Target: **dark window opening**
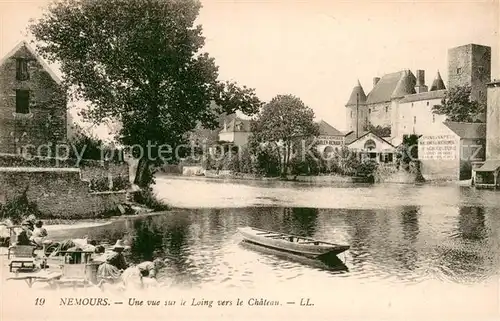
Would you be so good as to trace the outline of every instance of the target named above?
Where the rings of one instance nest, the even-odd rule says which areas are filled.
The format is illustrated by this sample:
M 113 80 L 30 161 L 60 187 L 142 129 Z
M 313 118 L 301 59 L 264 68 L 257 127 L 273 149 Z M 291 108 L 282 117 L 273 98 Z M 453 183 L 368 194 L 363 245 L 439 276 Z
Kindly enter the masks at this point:
M 28 80 L 29 79 L 28 62 L 26 59 L 16 59 L 16 79 L 22 81 Z
M 416 124 L 416 116 L 414 116 L 414 124 Z
M 29 91 L 27 90 L 16 90 L 16 113 L 24 114 L 28 114 L 29 112 Z
M 429 102 L 427 100 L 427 106 L 429 106 Z
M 386 114 L 388 111 L 388 107 L 386 105 L 385 110 Z
M 462 68 L 457 68 L 456 71 L 457 74 L 460 74 L 462 70 Z

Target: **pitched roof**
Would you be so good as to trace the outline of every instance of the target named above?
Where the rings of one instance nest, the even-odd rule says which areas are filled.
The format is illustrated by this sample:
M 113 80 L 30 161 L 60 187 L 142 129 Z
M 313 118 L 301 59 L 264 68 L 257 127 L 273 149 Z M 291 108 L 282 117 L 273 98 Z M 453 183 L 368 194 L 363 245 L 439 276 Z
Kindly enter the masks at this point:
M 221 132 L 250 132 L 251 130 L 250 124 L 250 120 L 244 119 L 242 119 L 238 117 L 234 117 L 229 123 L 226 123 L 226 127 L 227 126 L 225 130 L 223 128 Z
M 445 90 L 446 88 L 444 83 L 439 72 L 440 71 L 438 71 L 436 76 L 431 86 L 430 91 Z
M 363 105 L 366 101 L 367 97 L 358 79 L 357 85 L 353 88 L 350 97 L 347 103 L 346 102 L 346 106 L 350 106 L 358 104 L 357 103 L 357 99 L 359 96 L 359 103 Z
M 348 143 L 346 140 L 346 145 L 349 145 L 355 142 L 356 141 L 361 139 L 369 134 L 371 134 L 382 141 L 388 144 L 392 147 L 395 147 L 392 143 L 381 137 L 377 135 L 370 131 L 366 132 L 363 132 L 365 133 L 361 135 L 357 138 L 356 138 Z
M 397 86 L 400 93 L 405 92 L 405 94 L 410 94 L 415 93 L 414 84 L 416 80 L 415 76 L 408 70 L 404 70 L 398 72 L 390 73 L 383 76 L 377 83 L 370 93 L 368 94 L 366 104 L 372 104 L 391 101 L 391 98 L 395 92 Z M 413 86 L 409 86 L 411 85 L 406 83 L 414 81 Z M 400 80 L 404 77 L 404 81 L 400 84 Z
M 14 55 L 19 50 L 24 46 L 28 51 L 51 77 L 57 84 L 61 84 L 61 80 L 53 71 L 48 65 L 36 52 L 27 42 L 23 40 L 18 43 L 15 47 L 0 60 L 0 66 L 4 64 L 7 59 Z
M 359 133 L 358 137 L 356 137 L 356 132 L 354 131 L 350 131 L 346 136 L 345 141 L 345 145 L 348 145 L 353 142 L 364 136 L 368 133 L 367 131 L 363 131 Z
M 479 172 L 489 172 L 496 171 L 499 167 L 500 169 L 500 160 L 486 160 L 486 162 L 479 168 L 474 171 Z
M 461 138 L 470 139 L 482 139 L 486 138 L 486 123 L 475 123 L 453 122 L 444 122 L 445 127 L 446 126 Z
M 320 135 L 329 136 L 345 136 L 345 134 L 341 132 L 326 122 L 322 120 L 318 122 Z
M 417 101 L 427 100 L 440 99 L 444 98 L 445 94 L 446 94 L 446 90 L 438 90 L 434 91 L 424 92 L 421 93 L 413 94 L 405 96 L 404 98 L 400 100 L 400 103 L 405 103 Z
M 405 96 L 405 95 L 412 94 L 416 93 L 415 89 L 416 83 L 416 78 L 411 71 L 407 70 L 405 70 L 402 75 L 398 82 L 394 91 L 391 96 L 391 98 L 401 98 Z

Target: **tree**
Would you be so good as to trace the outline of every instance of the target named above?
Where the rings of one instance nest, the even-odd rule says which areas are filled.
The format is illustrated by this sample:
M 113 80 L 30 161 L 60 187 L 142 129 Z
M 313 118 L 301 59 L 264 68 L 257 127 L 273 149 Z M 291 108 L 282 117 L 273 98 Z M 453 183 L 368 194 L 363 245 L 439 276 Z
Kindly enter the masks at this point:
M 457 86 L 448 90 L 440 105 L 433 106 L 433 110 L 436 114 L 445 115 L 447 116 L 447 121 L 460 122 L 479 122 L 478 119 L 485 110 L 485 106 L 477 101 L 471 99 L 471 86 Z
M 371 124 L 368 124 L 367 129 L 367 130 L 380 137 L 390 137 L 391 135 L 391 128 L 392 127 L 388 126 L 383 127 L 379 125 L 375 126 Z
M 285 176 L 288 172 L 288 167 L 292 153 L 293 142 L 304 141 L 320 134 L 318 126 L 314 121 L 314 111 L 308 107 L 298 98 L 292 95 L 278 95 L 265 105 L 261 112 L 258 115 L 255 121 L 251 123 L 252 132 L 257 142 L 261 143 L 265 142 L 273 144 L 278 152 L 278 156 L 281 162 L 281 174 Z
M 73 90 L 72 98 L 91 102 L 86 115 L 96 123 L 111 119 L 120 120 L 122 127 L 118 136 L 119 141 L 126 146 L 139 145 L 144 152 L 134 155 L 139 161 L 135 183 L 144 188 L 154 182 L 150 168 L 154 163 L 168 159 L 176 161 L 172 154 L 165 155 L 164 159 L 159 158 L 159 145 L 169 145 L 173 150 L 186 141 L 186 134 L 195 128 L 198 122 L 209 128 L 217 126 L 217 116 L 224 112 L 231 113 L 238 109 L 249 116 L 257 112 L 261 104 L 253 89 L 238 86 L 235 82 L 223 82 L 218 79 L 218 69 L 212 57 L 202 51 L 204 40 L 201 26 L 194 24 L 202 4 L 196 0 L 109 0 L 105 1 L 83 0 L 54 0 L 42 18 L 30 25 L 30 30 L 36 39 L 39 53 L 47 60 L 59 63 L 66 86 Z

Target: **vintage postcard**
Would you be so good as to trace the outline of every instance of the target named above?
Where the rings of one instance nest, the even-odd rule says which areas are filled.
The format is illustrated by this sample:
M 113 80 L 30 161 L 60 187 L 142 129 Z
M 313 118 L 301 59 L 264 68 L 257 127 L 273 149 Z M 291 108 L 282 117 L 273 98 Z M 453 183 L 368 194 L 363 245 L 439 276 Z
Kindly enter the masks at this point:
M 497 320 L 500 316 L 499 278 L 500 272 L 500 15 L 499 0 L 428 1 L 142 0 L 0 0 L 0 320 L 427 320 Z

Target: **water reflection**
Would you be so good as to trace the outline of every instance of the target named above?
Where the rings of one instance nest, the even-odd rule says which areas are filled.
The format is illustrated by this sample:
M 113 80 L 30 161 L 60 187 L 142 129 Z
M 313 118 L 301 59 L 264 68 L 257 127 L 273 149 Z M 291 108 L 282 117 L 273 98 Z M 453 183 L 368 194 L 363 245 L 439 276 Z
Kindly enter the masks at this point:
M 50 234 L 51 238 L 80 237 L 87 235 L 94 239 L 114 242 L 119 238 L 129 238 L 132 246 L 130 259 L 135 262 L 151 259 L 157 255 L 169 258 L 169 263 L 164 273 L 179 283 L 201 284 L 207 282 L 221 283 L 230 286 L 246 286 L 257 283 L 260 278 L 288 279 L 319 271 L 349 271 L 341 275 L 346 277 L 373 281 L 386 280 L 393 282 L 413 283 L 429 279 L 450 280 L 456 282 L 474 282 L 496 275 L 500 267 L 500 241 L 498 209 L 475 206 L 445 207 L 431 207 L 408 205 L 384 209 L 330 209 L 265 207 L 177 210 L 161 215 L 130 219 L 102 227 Z M 251 226 L 338 243 L 345 243 L 351 246 L 350 250 L 340 255 L 341 261 L 325 262 L 303 262 L 291 261 L 278 253 L 265 253 L 246 249 L 239 245 L 241 238 L 237 233 L 237 227 Z M 321 278 L 339 277 L 334 273 L 325 273 Z
M 315 235 L 318 216 L 318 209 L 312 208 L 283 208 L 283 226 L 287 229 L 288 233 L 295 235 L 306 237 L 310 237 Z

